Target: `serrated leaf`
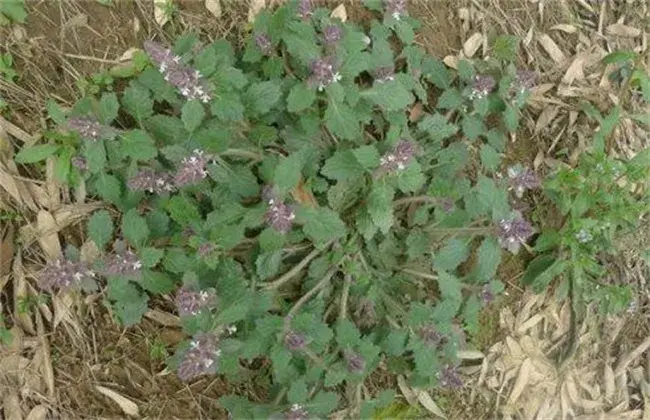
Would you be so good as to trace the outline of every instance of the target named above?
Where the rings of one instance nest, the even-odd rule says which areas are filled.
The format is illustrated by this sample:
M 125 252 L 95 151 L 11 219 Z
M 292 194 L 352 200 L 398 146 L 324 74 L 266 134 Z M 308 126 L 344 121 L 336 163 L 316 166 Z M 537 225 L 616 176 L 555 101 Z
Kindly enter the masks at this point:
M 113 120 L 117 117 L 119 109 L 119 103 L 116 94 L 112 92 L 102 94 L 99 104 L 98 114 L 101 122 L 106 125 L 110 124 Z
M 509 212 L 510 207 L 509 204 L 507 191 L 503 188 L 498 187 L 495 182 L 491 179 L 481 176 L 477 183 L 476 188 L 478 195 L 477 197 L 482 206 L 484 206 L 486 211 L 492 214 L 493 220 L 499 220 L 505 217 Z
M 148 270 L 143 270 L 142 277 L 138 283 L 146 290 L 152 293 L 161 294 L 171 293 L 175 288 L 173 279 L 166 273 Z
M 467 241 L 456 238 L 452 238 L 446 242 L 445 246 L 436 252 L 433 261 L 433 265 L 437 270 L 452 271 L 454 270 L 469 257 L 469 245 Z
M 429 236 L 425 233 L 418 229 L 419 230 L 412 230 L 407 237 L 405 243 L 407 247 L 407 254 L 410 259 L 414 259 L 430 251 L 431 243 Z
M 106 174 L 104 173 L 100 173 L 94 185 L 96 189 L 98 194 L 105 200 L 114 204 L 119 204 L 121 199 L 122 192 L 121 185 L 119 181 L 115 176 Z
M 139 253 L 140 258 L 142 265 L 146 268 L 151 268 L 158 264 L 162 260 L 165 250 L 151 247 L 144 247 Z
M 331 179 L 342 181 L 359 177 L 365 173 L 365 170 L 353 152 L 348 150 L 340 150 L 327 160 L 321 171 L 323 175 Z
M 105 210 L 99 210 L 93 214 L 88 223 L 88 235 L 90 237 L 100 250 L 113 238 L 113 222 L 109 213 Z
M 172 220 L 182 225 L 186 225 L 201 218 L 199 211 L 194 201 L 188 197 L 183 195 L 176 195 L 168 200 L 165 206 L 164 206 Z
M 525 285 L 531 285 L 537 282 L 544 284 L 547 284 L 561 271 L 557 268 L 562 266 L 563 260 L 558 260 L 555 256 L 548 254 L 542 254 L 531 261 L 527 266 L 521 281 Z
M 476 295 L 471 295 L 466 301 L 464 305 L 462 313 L 466 331 L 470 334 L 474 335 L 478 333 L 480 329 L 479 320 L 479 316 L 482 306 L 480 301 Z
M 360 332 L 352 322 L 346 319 L 340 321 L 336 327 L 336 339 L 338 344 L 340 348 L 344 348 L 356 346 L 360 340 Z
M 332 392 L 320 392 L 306 405 L 308 411 L 313 414 L 318 415 L 324 416 L 330 413 L 336 409 L 338 405 L 338 397 L 336 393 Z
M 131 158 L 135 160 L 144 161 L 150 160 L 157 156 L 158 151 L 154 143 L 154 141 L 148 133 L 142 130 L 132 130 L 122 134 L 121 139 L 122 137 L 120 152 L 123 156 Z
M 438 273 L 438 278 L 437 282 L 443 299 L 447 299 L 458 302 L 462 301 L 462 285 L 460 281 L 457 277 L 450 274 L 445 271 L 441 270 Z
M 476 270 L 477 279 L 481 282 L 486 282 L 492 280 L 495 276 L 501 260 L 501 248 L 497 240 L 493 237 L 486 237 L 482 242 L 478 250 L 478 256 Z
M 287 394 L 287 399 L 290 404 L 298 404 L 302 405 L 307 401 L 309 393 L 306 383 L 304 379 L 300 378 L 292 383 Z
M 244 106 L 238 93 L 234 92 L 222 92 L 213 99 L 211 103 L 211 113 L 221 120 L 226 121 L 241 121 L 244 117 Z
M 512 35 L 498 35 L 494 41 L 492 48 L 492 54 L 494 58 L 506 61 L 514 62 L 518 56 L 519 42 L 520 42 L 519 37 Z
M 44 145 L 37 145 L 22 149 L 15 155 L 14 160 L 17 163 L 22 164 L 33 163 L 38 162 L 44 160 L 53 155 L 58 151 L 60 147 L 55 145 L 46 144 Z
M 256 272 L 259 277 L 263 280 L 265 280 L 276 275 L 278 273 L 282 259 L 282 251 L 274 251 L 272 252 L 261 253 L 257 258 L 255 263 L 256 267 Z
M 352 151 L 357 160 L 362 167 L 368 169 L 373 169 L 380 165 L 380 157 L 378 152 L 375 146 L 367 145 L 369 146 L 363 146 L 353 150 Z
M 426 115 L 420 122 L 418 126 L 421 130 L 425 131 L 436 141 L 441 141 L 456 134 L 458 127 L 448 122 L 445 117 L 438 113 L 431 115 Z
M 338 136 L 344 139 L 352 140 L 359 136 L 359 122 L 353 110 L 349 106 L 344 103 L 337 103 L 331 100 L 325 112 L 324 118 L 327 128 L 336 136 Z
M 331 208 L 338 213 L 342 213 L 346 209 L 350 207 L 361 198 L 359 195 L 365 187 L 365 182 L 355 179 L 349 179 L 349 180 L 337 182 L 334 186 L 329 188 L 327 195 L 328 202 Z
M 338 385 L 344 381 L 348 375 L 347 371 L 338 366 L 334 366 L 327 369 L 324 380 L 324 387 L 333 387 Z
M 393 202 L 394 190 L 389 186 L 385 184 L 375 184 L 367 200 L 367 206 L 368 212 L 373 222 L 381 232 L 385 234 L 388 233 L 394 222 L 393 217 Z
M 501 155 L 489 144 L 482 144 L 479 152 L 482 165 L 488 170 L 492 172 L 496 171 L 501 163 Z
M 462 120 L 462 129 L 465 136 L 471 141 L 475 141 L 480 135 L 484 135 L 486 131 L 486 127 L 483 123 L 482 119 L 475 116 L 470 115 L 466 115 Z
M 301 178 L 301 172 L 303 165 L 298 153 L 295 153 L 287 157 L 282 158 L 276 167 L 274 179 L 275 185 L 279 190 L 281 194 L 289 191 L 296 187 Z
M 123 215 L 121 227 L 122 235 L 133 245 L 137 247 L 141 246 L 147 239 L 150 232 L 145 219 L 139 215 L 137 209 L 131 209 Z
M 425 56 L 422 63 L 422 72 L 423 76 L 440 89 L 447 89 L 451 84 L 451 78 L 445 64 L 437 58 L 432 56 Z
M 438 99 L 437 105 L 436 105 L 438 109 L 454 110 L 460 107 L 463 103 L 463 98 L 461 94 L 458 89 L 454 88 L 449 88 L 444 91 Z
M 147 294 L 141 292 L 133 283 L 122 277 L 110 277 L 107 283 L 108 286 L 107 291 L 108 298 L 113 302 L 113 308 L 120 322 L 125 326 L 135 325 L 141 321 L 142 317 L 148 308 L 148 304 L 149 298 Z
M 297 113 L 306 109 L 310 108 L 316 99 L 316 90 L 308 85 L 307 83 L 302 82 L 293 86 L 287 98 L 287 110 L 290 112 Z
M 404 110 L 413 103 L 415 99 L 412 93 L 396 80 L 383 83 L 375 83 L 373 87 L 361 93 L 361 95 L 369 100 L 374 104 L 380 107 L 387 112 L 400 111 Z
M 144 120 L 153 114 L 153 100 L 151 99 L 149 90 L 142 87 L 135 83 L 131 83 L 129 87 L 124 91 L 121 102 L 126 111 L 141 124 Z
M 184 125 L 185 130 L 189 133 L 193 132 L 200 126 L 203 121 L 205 117 L 205 109 L 203 104 L 197 100 L 190 100 L 184 104 L 181 110 L 181 119 Z
M 503 117 L 504 123 L 507 129 L 512 132 L 516 130 L 519 124 L 519 111 L 515 107 L 508 105 L 503 113 Z
M 263 251 L 267 252 L 280 250 L 284 244 L 286 239 L 286 236 L 272 228 L 265 228 L 260 234 L 258 238 L 260 247 Z
M 403 354 L 406 349 L 406 340 L 408 336 L 408 332 L 405 330 L 391 330 L 388 335 L 384 341 L 382 346 L 384 350 L 388 355 L 395 356 L 399 356 Z
M 249 107 L 255 114 L 260 115 L 268 113 L 271 109 L 279 100 L 281 96 L 281 91 L 279 83 L 275 81 L 266 81 L 252 84 L 246 92 L 246 96 Z
M 426 179 L 418 162 L 413 162 L 409 164 L 405 170 L 399 172 L 398 177 L 398 187 L 401 191 L 405 193 L 409 193 L 414 192 L 420 189 L 425 184 Z
M 322 245 L 326 242 L 344 237 L 347 232 L 345 224 L 341 220 L 335 212 L 328 208 L 315 208 L 301 207 L 296 214 L 297 221 L 304 224 L 303 231 L 317 246 Z

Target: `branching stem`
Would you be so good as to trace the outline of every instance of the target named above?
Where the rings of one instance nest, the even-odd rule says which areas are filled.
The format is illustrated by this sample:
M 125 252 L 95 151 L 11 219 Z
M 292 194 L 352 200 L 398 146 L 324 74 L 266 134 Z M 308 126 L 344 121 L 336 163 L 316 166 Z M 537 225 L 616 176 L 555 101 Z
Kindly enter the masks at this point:
M 327 243 L 323 249 L 315 249 L 310 253 L 301 261 L 297 264 L 290 270 L 276 280 L 272 282 L 265 284 L 262 288 L 269 290 L 277 289 L 278 288 L 290 280 L 295 276 L 311 262 L 315 258 L 322 252 L 329 248 L 334 241 L 331 241 Z

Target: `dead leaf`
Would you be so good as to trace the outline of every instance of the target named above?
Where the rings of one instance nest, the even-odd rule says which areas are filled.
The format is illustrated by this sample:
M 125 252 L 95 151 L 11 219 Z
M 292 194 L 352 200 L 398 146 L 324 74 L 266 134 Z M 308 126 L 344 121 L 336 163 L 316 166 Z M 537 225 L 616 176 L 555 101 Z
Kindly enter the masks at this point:
M 445 414 L 435 402 L 432 398 L 429 393 L 424 390 L 413 388 L 413 391 L 421 405 L 434 415 L 441 418 L 445 419 L 447 418 Z
M 485 356 L 482 352 L 474 350 L 462 350 L 457 352 L 457 355 L 459 359 L 464 360 L 480 360 L 485 358 Z
M 449 67 L 457 70 L 459 59 L 457 56 L 447 55 L 443 60 L 444 63 Z
M 0 230 L 0 289 L 1 291 L 3 286 L 1 278 L 7 275 L 11 272 L 11 264 L 13 259 L 14 249 L 14 226 L 9 223 L 4 231 Z
M 558 64 L 562 64 L 566 61 L 566 57 L 564 53 L 560 49 L 552 38 L 548 34 L 542 33 L 537 37 L 538 41 L 553 60 Z
M 570 85 L 576 80 L 584 80 L 585 76 L 584 71 L 585 58 L 584 55 L 580 55 L 573 60 L 562 79 L 562 84 L 566 85 Z
M 54 372 L 51 357 L 51 353 L 50 344 L 46 334 L 42 319 L 39 313 L 37 311 L 36 316 L 37 331 L 41 345 L 39 349 L 41 356 L 41 363 L 40 370 L 43 380 L 47 387 L 49 397 L 53 399 L 55 396 Z
M 222 8 L 220 2 L 220 0 L 205 0 L 205 6 L 208 11 L 214 16 L 218 18 L 221 17 L 222 13 Z
M 571 34 L 575 33 L 577 32 L 577 28 L 573 25 L 567 24 L 558 24 L 553 26 L 549 29 L 554 30 L 556 30 Z
M 20 401 L 17 393 L 13 391 L 9 391 L 4 395 L 3 402 L 3 407 L 4 419 L 9 420 L 22 420 L 22 414 L 20 406 Z
M 127 49 L 118 60 L 119 61 L 126 62 L 132 60 L 136 52 L 141 51 L 141 49 L 133 47 Z
M 342 22 L 346 22 L 348 18 L 347 13 L 347 11 L 344 4 L 341 4 L 335 8 L 332 12 L 330 16 L 332 19 L 337 18 L 341 20 Z
M 251 0 L 248 13 L 248 21 L 249 23 L 253 23 L 257 15 L 260 11 L 266 7 L 266 0 Z
M 411 109 L 409 115 L 409 121 L 412 122 L 416 122 L 421 118 L 424 113 L 423 108 L 423 106 L 421 102 L 416 102 Z
M 403 395 L 407 401 L 411 406 L 417 407 L 418 403 L 417 395 L 408 385 L 403 375 L 398 375 L 397 382 L 398 382 L 398 386 Z
M 512 390 L 508 399 L 508 404 L 514 404 L 521 395 L 529 382 L 532 370 L 532 362 L 530 358 L 526 358 L 519 369 L 519 373 L 516 380 Z
M 162 28 L 165 24 L 169 22 L 169 10 L 171 10 L 172 2 L 174 0 L 153 0 L 154 6 L 154 19 L 158 24 Z
M 151 309 L 146 312 L 144 316 L 164 326 L 171 327 L 180 327 L 181 325 L 180 319 L 176 316 L 156 309 Z
M 139 410 L 137 405 L 130 400 L 116 392 L 110 389 L 98 385 L 94 387 L 98 392 L 114 401 L 121 409 L 123 412 L 129 416 L 135 417 L 139 417 Z
M 49 261 L 59 258 L 62 252 L 61 245 L 58 236 L 59 228 L 52 214 L 45 210 L 41 210 L 37 215 L 37 229 L 39 234 L 38 241 L 46 256 Z
M 618 23 L 607 26 L 605 29 L 607 35 L 622 37 L 628 37 L 632 38 L 637 37 L 641 35 L 641 30 L 621 23 Z
M 22 329 L 33 335 L 35 334 L 35 331 L 33 321 L 29 313 L 25 311 L 20 310 L 21 307 L 20 302 L 29 296 L 27 281 L 25 275 L 21 255 L 20 253 L 16 253 L 13 263 L 13 268 L 12 272 L 13 276 L 13 287 L 14 309 L 14 316 L 19 322 Z
M 80 260 L 83 262 L 88 263 L 92 265 L 99 257 L 101 253 L 96 244 L 91 240 L 87 240 L 82 246 L 80 250 Z
M 46 420 L 48 412 L 48 409 L 46 405 L 42 404 L 36 406 L 30 411 L 25 420 Z
M 476 52 L 477 52 L 484 40 L 484 36 L 480 32 L 476 32 L 470 36 L 465 42 L 463 46 L 463 52 L 467 58 L 472 58 Z
M 309 187 L 305 184 L 303 179 L 301 178 L 297 186 L 293 189 L 291 193 L 293 198 L 299 203 L 314 208 L 318 207 L 318 204 L 314 196 Z

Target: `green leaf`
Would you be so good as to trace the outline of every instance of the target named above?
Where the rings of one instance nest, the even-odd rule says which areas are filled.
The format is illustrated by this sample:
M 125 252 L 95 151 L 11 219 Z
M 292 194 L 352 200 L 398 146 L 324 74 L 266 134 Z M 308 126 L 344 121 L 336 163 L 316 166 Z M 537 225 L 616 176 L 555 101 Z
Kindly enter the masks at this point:
M 595 133 L 593 137 L 594 147 L 594 151 L 601 153 L 605 150 L 605 141 L 614 130 L 618 124 L 620 120 L 620 113 L 621 109 L 620 106 L 617 106 L 612 109 L 608 115 L 604 117 L 600 123 L 599 130 Z
M 484 135 L 486 131 L 486 128 L 481 118 L 474 116 L 470 115 L 466 115 L 462 120 L 462 129 L 465 136 L 471 141 L 475 141 L 480 135 Z
M 486 282 L 492 280 L 495 276 L 501 260 L 501 248 L 497 240 L 493 237 L 486 237 L 482 242 L 478 250 L 478 257 L 477 264 L 475 269 L 477 278 L 480 282 Z
M 461 80 L 467 83 L 471 82 L 474 78 L 476 73 L 473 65 L 471 61 L 466 59 L 461 59 L 458 63 L 458 74 Z
M 508 105 L 503 113 L 503 117 L 504 123 L 507 129 L 512 132 L 518 128 L 519 122 L 519 112 L 516 107 Z
M 83 148 L 83 154 L 86 161 L 87 166 L 90 173 L 95 174 L 99 173 L 103 171 L 107 162 L 107 158 L 105 146 L 103 139 L 98 141 L 85 142 Z
M 335 365 L 336 366 L 331 366 L 327 369 L 324 380 L 324 387 L 333 387 L 338 385 L 344 381 L 348 375 L 347 371 L 340 367 Z
M 331 157 L 326 161 L 321 171 L 322 174 L 328 178 L 340 181 L 357 178 L 361 176 L 365 173 L 365 170 L 355 155 L 355 153 L 349 150 L 339 150 Z
M 338 404 L 338 397 L 336 393 L 332 392 L 319 392 L 313 399 L 310 403 L 306 404 L 306 407 L 309 412 L 316 415 L 325 416 L 333 411 L 337 408 Z
M 338 136 L 344 139 L 352 140 L 359 136 L 359 121 L 355 113 L 349 106 L 342 102 L 338 103 L 332 100 L 331 99 L 324 115 L 326 127 L 336 136 Z
M 345 209 L 349 208 L 360 199 L 360 195 L 365 187 L 365 181 L 357 179 L 350 179 L 338 182 L 327 191 L 327 197 L 330 207 L 338 213 L 342 213 Z
M 537 288 L 548 285 L 553 279 L 563 271 L 565 263 L 565 260 L 559 260 L 554 256 L 550 254 L 542 254 L 531 261 L 527 266 L 521 281 L 525 285 L 537 285 Z
M 91 240 L 97 245 L 98 249 L 103 249 L 108 242 L 113 238 L 113 222 L 107 210 L 99 210 L 93 214 L 88 223 L 88 234 Z
M 499 220 L 505 217 L 509 212 L 510 207 L 509 204 L 507 191 L 503 188 L 498 187 L 492 179 L 482 176 L 480 176 L 476 186 L 479 201 L 485 208 L 485 210 L 491 213 L 493 220 Z
M 260 247 L 263 251 L 267 252 L 281 250 L 285 242 L 286 238 L 282 233 L 278 232 L 274 229 L 269 227 L 263 230 L 260 234 L 258 238 Z
M 55 161 L 54 171 L 55 179 L 62 183 L 67 183 L 69 176 L 71 168 L 71 161 L 73 150 L 72 148 L 65 148 L 59 155 Z
M 244 106 L 238 93 L 234 92 L 222 92 L 213 99 L 211 103 L 211 113 L 223 121 L 241 121 L 244 117 Z
M 142 277 L 138 283 L 146 290 L 152 293 L 159 294 L 164 294 L 172 292 L 175 288 L 175 284 L 173 280 L 169 275 L 162 272 L 147 270 L 143 270 Z
M 250 108 L 254 114 L 261 115 L 268 113 L 271 109 L 279 100 L 281 96 L 281 91 L 279 83 L 276 81 L 266 81 L 264 82 L 255 83 L 250 86 L 246 92 L 246 98 Z
M 609 64 L 620 63 L 618 64 L 624 63 L 628 61 L 632 61 L 636 60 L 639 56 L 637 52 L 629 51 L 622 50 L 620 51 L 616 51 L 611 53 L 607 55 L 602 59 L 602 63 L 606 65 Z
M 380 157 L 378 152 L 375 146 L 369 145 L 367 146 L 363 146 L 356 149 L 352 150 L 353 155 L 355 156 L 360 165 L 364 168 L 369 169 L 373 169 L 379 166 L 380 162 Z
M 500 35 L 496 37 L 492 46 L 492 55 L 497 59 L 512 62 L 516 61 L 517 55 L 518 57 L 519 41 L 520 41 L 518 37 L 513 35 Z
M 147 118 L 153 115 L 153 101 L 151 98 L 149 90 L 133 82 L 132 82 L 128 88 L 124 91 L 122 98 L 122 104 L 127 112 L 141 124 Z
M 100 121 L 107 126 L 109 124 L 117 117 L 119 109 L 119 103 L 116 94 L 112 92 L 102 94 L 99 104 L 99 108 L 98 112 Z
M 27 17 L 27 13 L 25 9 L 25 4 L 24 0 L 2 0 L 0 3 L 0 24 L 5 24 L 3 19 L 7 19 L 10 23 L 15 22 L 20 23 L 24 23 Z
M 264 253 L 261 253 L 257 258 L 255 263 L 256 267 L 256 272 L 261 279 L 265 280 L 278 274 L 279 270 L 282 260 L 282 250 Z
M 393 202 L 394 190 L 389 186 L 383 183 L 379 183 L 374 185 L 372 190 L 367 200 L 367 206 L 368 212 L 373 222 L 379 229 L 384 234 L 388 233 L 394 222 L 393 217 Z
M 413 29 L 410 23 L 404 20 L 399 20 L 395 25 L 394 29 L 398 37 L 403 43 L 407 45 L 412 44 L 415 36 Z
M 196 100 L 190 100 L 184 104 L 181 110 L 181 119 L 187 132 L 190 133 L 194 132 L 201 124 L 205 117 L 205 110 L 204 106 L 200 101 Z
M 443 299 L 448 300 L 460 302 L 462 301 L 462 285 L 460 281 L 457 277 L 450 274 L 445 271 L 438 271 L 438 278 L 437 282 Z
M 307 401 L 309 394 L 306 382 L 303 378 L 301 378 L 294 381 L 291 385 L 287 394 L 287 399 L 290 404 L 298 404 L 302 405 Z
M 497 170 L 501 162 L 501 156 L 491 145 L 487 144 L 482 144 L 480 150 L 480 156 L 481 162 L 485 168 L 489 171 L 493 172 Z
M 352 322 L 346 319 L 340 321 L 336 327 L 336 339 L 339 347 L 344 349 L 348 347 L 352 347 L 357 345 L 361 339 L 360 332 Z
M 121 228 L 122 234 L 132 245 L 139 247 L 144 244 L 148 237 L 150 232 L 145 219 L 139 215 L 137 209 L 131 209 L 125 213 L 122 219 L 122 224 Z
M 276 186 L 280 191 L 281 194 L 292 190 L 298 183 L 301 177 L 301 172 L 303 165 L 298 153 L 295 153 L 287 157 L 282 158 L 276 167 L 275 172 L 274 181 Z
M 155 210 L 146 214 L 147 222 L 151 232 L 152 236 L 157 237 L 164 236 L 168 231 L 170 218 L 167 214 L 160 210 Z
M 195 202 L 185 195 L 176 195 L 168 200 L 165 207 L 171 219 L 182 225 L 187 225 L 194 221 L 202 219 L 201 218 L 200 214 Z
M 454 110 L 458 108 L 462 105 L 464 101 L 462 96 L 458 89 L 454 88 L 450 88 L 445 90 L 438 99 L 437 108 L 440 109 Z
M 133 283 L 122 277 L 110 277 L 107 282 L 108 286 L 107 291 L 108 297 L 113 303 L 113 308 L 120 322 L 125 326 L 131 326 L 137 324 L 141 321 L 142 317 L 147 310 L 149 298 L 147 294 L 140 291 Z
M 407 89 L 398 80 L 394 80 L 383 83 L 374 83 L 373 87 L 361 93 L 361 95 L 369 100 L 374 104 L 389 112 L 405 110 L 409 105 L 413 103 L 415 98 L 411 92 Z
M 141 250 L 139 254 L 142 265 L 146 268 L 152 268 L 160 262 L 164 255 L 164 251 L 165 250 L 151 247 L 146 247 Z
M 22 149 L 15 155 L 14 160 L 16 163 L 23 164 L 33 163 L 38 162 L 44 160 L 53 155 L 58 151 L 60 147 L 55 145 L 46 144 L 44 145 L 37 145 L 27 148 Z
M 303 232 L 314 242 L 317 247 L 329 241 L 341 238 L 345 236 L 347 232 L 345 224 L 341 220 L 335 212 L 328 208 L 315 208 L 301 207 L 297 212 L 296 217 L 298 222 L 304 224 L 303 228 Z
M 434 267 L 438 270 L 453 271 L 463 262 L 469 257 L 469 245 L 466 241 L 456 238 L 452 238 L 446 242 L 445 246 L 436 253 L 433 259 Z
M 405 243 L 407 247 L 407 254 L 411 260 L 421 256 L 430 251 L 431 246 L 431 242 L 427 234 L 418 229 L 413 229 L 409 234 L 406 239 Z
M 252 303 L 249 296 L 241 300 L 236 302 L 232 304 L 219 313 L 217 317 L 216 322 L 221 325 L 230 324 L 240 321 L 243 319 L 245 319 L 251 307 Z
M 47 112 L 48 117 L 54 122 L 58 125 L 63 125 L 66 121 L 66 116 L 64 112 L 54 100 L 48 99 L 46 106 Z
M 398 177 L 398 187 L 402 192 L 407 193 L 415 192 L 421 188 L 424 184 L 426 180 L 424 175 L 418 162 L 413 162 L 409 164 L 405 170 L 399 172 Z
M 427 132 L 431 136 L 433 140 L 439 142 L 457 133 L 458 129 L 456 125 L 449 123 L 445 117 L 438 113 L 431 115 L 427 115 L 419 122 L 418 127 L 422 130 Z
M 100 173 L 94 185 L 96 189 L 98 194 L 105 200 L 110 202 L 114 204 L 119 204 L 121 199 L 122 192 L 121 189 L 121 185 L 119 181 L 115 176 L 106 174 L 104 173 Z
M 479 319 L 479 315 L 482 307 L 481 302 L 476 295 L 471 295 L 466 301 L 464 305 L 462 313 L 466 331 L 470 334 L 474 336 L 480 331 Z
M 147 132 L 137 129 L 139 130 L 134 130 L 128 131 L 121 136 L 122 138 L 120 152 L 124 157 L 129 157 L 135 160 L 142 161 L 147 161 L 152 159 L 157 156 L 158 152 L 157 148 L 155 146 L 154 141 Z
M 316 99 L 316 90 L 304 82 L 301 82 L 293 86 L 287 98 L 287 110 L 293 113 L 297 113 L 306 109 L 310 108 Z
M 451 84 L 451 78 L 445 64 L 437 58 L 432 56 L 425 56 L 422 63 L 422 73 L 424 77 L 440 89 L 448 89 Z

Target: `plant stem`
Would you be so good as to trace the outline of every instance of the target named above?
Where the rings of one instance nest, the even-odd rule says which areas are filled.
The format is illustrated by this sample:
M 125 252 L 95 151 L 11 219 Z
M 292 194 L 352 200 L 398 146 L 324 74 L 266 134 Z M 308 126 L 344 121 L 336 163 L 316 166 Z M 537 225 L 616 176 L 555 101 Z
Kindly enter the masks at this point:
M 339 269 L 338 263 L 330 268 L 319 282 L 310 290 L 301 297 L 294 305 L 287 314 L 285 318 L 287 326 L 291 319 L 295 316 L 301 307 L 309 300 L 321 289 L 326 286 L 334 275 Z
M 407 268 L 402 268 L 401 271 L 405 273 L 410 274 L 414 276 L 423 278 L 425 279 L 437 281 L 439 277 L 433 274 L 426 273 L 411 269 Z
M 339 316 L 339 321 L 344 320 L 347 316 L 347 303 L 349 296 L 349 292 L 352 280 L 351 274 L 347 274 L 344 279 L 344 283 L 341 298 L 341 302 Z
M 322 252 L 331 246 L 334 241 L 329 241 L 323 249 L 315 249 L 310 253 L 301 261 L 290 270 L 286 273 L 276 280 L 270 283 L 266 283 L 262 288 L 269 290 L 276 289 L 284 284 L 290 280 L 296 275 L 304 268 L 315 258 Z
M 263 160 L 262 156 L 255 152 L 243 149 L 239 149 L 231 148 L 233 149 L 228 149 L 220 154 L 223 156 L 233 156 L 253 159 L 256 160 Z
M 436 197 L 426 196 L 415 196 L 411 197 L 407 197 L 396 200 L 393 204 L 394 207 L 397 207 L 414 203 L 427 203 L 434 204 L 440 201 Z

